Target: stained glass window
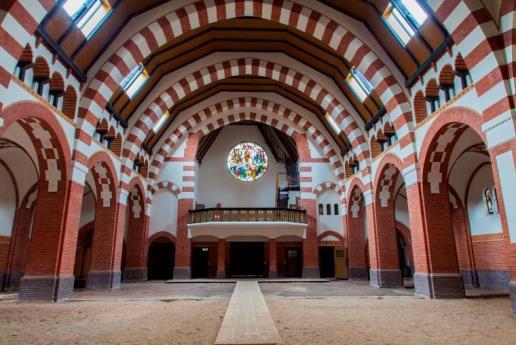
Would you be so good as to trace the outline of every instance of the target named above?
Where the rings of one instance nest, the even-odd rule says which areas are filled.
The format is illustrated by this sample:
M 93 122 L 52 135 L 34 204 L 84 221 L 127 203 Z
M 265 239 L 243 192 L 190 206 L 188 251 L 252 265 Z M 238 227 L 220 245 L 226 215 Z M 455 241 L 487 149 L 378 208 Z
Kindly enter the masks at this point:
M 227 160 L 227 165 L 228 169 L 233 176 L 238 179 L 246 182 L 253 181 L 264 175 L 268 167 L 268 158 L 266 153 L 263 148 L 256 144 L 250 142 L 246 142 L 234 146 L 230 151 Z

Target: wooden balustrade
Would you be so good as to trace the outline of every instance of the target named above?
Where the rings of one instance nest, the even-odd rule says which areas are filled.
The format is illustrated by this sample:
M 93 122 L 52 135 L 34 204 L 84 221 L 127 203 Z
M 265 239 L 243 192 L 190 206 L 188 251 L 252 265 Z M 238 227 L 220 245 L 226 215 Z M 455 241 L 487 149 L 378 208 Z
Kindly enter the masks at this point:
M 211 208 L 207 209 L 189 210 L 188 224 L 210 222 L 289 222 L 306 224 L 306 211 L 286 208 Z

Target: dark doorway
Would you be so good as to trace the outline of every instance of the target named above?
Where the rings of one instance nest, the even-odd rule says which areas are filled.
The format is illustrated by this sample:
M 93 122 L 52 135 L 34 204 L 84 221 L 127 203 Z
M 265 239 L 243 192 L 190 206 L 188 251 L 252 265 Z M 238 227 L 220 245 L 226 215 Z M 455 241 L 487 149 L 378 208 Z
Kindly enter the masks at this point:
M 319 260 L 320 274 L 321 278 L 335 278 L 335 264 L 334 251 L 334 247 L 319 247 Z
M 398 250 L 400 267 L 402 274 L 403 278 L 408 278 L 412 277 L 412 270 L 410 266 L 409 251 L 409 250 L 405 241 L 403 237 L 398 233 L 397 232 L 398 242 Z
M 175 255 L 175 249 L 172 241 L 164 237 L 159 237 L 152 242 L 149 248 L 148 257 L 148 280 L 165 280 L 173 278 L 173 271 Z
M 302 277 L 302 252 L 300 247 L 285 247 L 285 277 Z
M 208 278 L 210 272 L 209 268 L 210 250 L 213 250 L 209 247 L 192 247 L 192 278 Z
M 75 279 L 74 284 L 74 288 L 85 288 L 88 274 L 90 268 L 92 248 L 93 232 L 93 228 L 91 228 L 79 234 L 78 243 L 76 253 L 74 268 L 74 273 Z
M 264 243 L 260 242 L 234 242 L 230 244 L 230 275 L 233 277 L 260 277 L 264 276 L 265 268 L 265 250 Z

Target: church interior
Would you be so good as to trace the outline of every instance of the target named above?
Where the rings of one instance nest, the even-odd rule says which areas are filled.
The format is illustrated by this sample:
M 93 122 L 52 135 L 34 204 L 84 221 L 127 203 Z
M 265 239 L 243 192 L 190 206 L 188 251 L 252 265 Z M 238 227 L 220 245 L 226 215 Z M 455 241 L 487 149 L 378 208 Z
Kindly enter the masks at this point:
M 68 343 L 279 344 L 448 344 L 514 344 L 516 329 L 516 1 L 510 0 L 0 0 L 0 335 L 10 344 Z

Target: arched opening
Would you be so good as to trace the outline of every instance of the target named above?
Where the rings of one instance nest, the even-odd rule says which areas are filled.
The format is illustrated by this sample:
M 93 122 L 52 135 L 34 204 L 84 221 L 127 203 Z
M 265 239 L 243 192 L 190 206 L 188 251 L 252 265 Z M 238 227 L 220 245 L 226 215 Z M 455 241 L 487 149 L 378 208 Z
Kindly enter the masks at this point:
M 375 183 L 374 215 L 376 226 L 374 239 L 369 239 L 374 242 L 374 246 L 376 249 L 376 260 L 371 261 L 371 285 L 381 287 L 402 286 L 404 277 L 411 277 L 404 270 L 406 266 L 411 261 L 405 256 L 408 252 L 407 243 L 410 237 L 410 232 L 405 233 L 407 239 L 399 237 L 398 224 L 402 224 L 407 229 L 404 224 L 408 224 L 408 209 L 404 197 L 406 193 L 404 186 L 404 182 L 398 167 L 402 164 L 392 156 L 385 156 L 385 163 L 381 165 L 376 176 Z M 395 159 L 399 165 L 389 162 Z
M 148 251 L 148 261 L 147 265 L 148 277 L 149 280 L 167 280 L 173 278 L 173 272 L 175 256 L 175 245 L 169 238 L 162 236 L 155 238 L 150 244 Z
M 444 103 L 450 101 L 456 94 L 454 83 L 454 75 L 453 70 L 451 65 L 447 65 L 442 68 L 439 77 L 439 85 L 442 92 L 440 93 L 444 94 Z
M 431 79 L 426 86 L 425 95 L 427 109 L 427 113 L 430 114 L 434 113 L 437 110 L 441 107 L 441 101 L 439 97 L 439 88 L 437 83 L 435 79 Z
M 85 229 L 81 238 L 81 232 L 77 240 L 78 251 L 84 251 L 82 258 L 77 258 L 74 269 L 82 278 L 75 286 L 84 286 L 90 289 L 107 289 L 120 287 L 121 273 L 120 269 L 122 250 L 122 243 L 118 243 L 116 234 L 117 226 L 116 180 L 110 160 L 105 153 L 97 153 L 90 158 L 89 167 L 83 192 L 80 221 L 81 231 L 86 224 L 90 224 L 88 233 Z M 116 250 L 119 245 L 121 250 Z
M 454 78 L 454 82 L 456 90 L 465 90 L 468 86 L 473 84 L 473 80 L 465 62 L 461 54 L 458 54 L 455 60 L 455 73 L 456 77 Z
M 94 223 L 90 221 L 89 223 L 80 228 L 77 243 L 77 247 L 75 259 L 74 270 L 74 278 L 75 276 L 74 288 L 79 289 L 85 288 L 87 283 L 88 274 L 90 270 L 92 250 Z M 90 189 L 87 193 L 92 193 Z M 83 203 L 88 203 L 87 201 L 83 201 Z
M 58 72 L 54 72 L 50 80 L 49 97 L 49 102 L 57 109 L 62 109 L 62 104 L 64 92 L 64 82 L 62 77 Z
M 365 280 L 369 279 L 369 268 L 368 260 L 369 256 L 368 247 L 368 243 L 367 220 L 363 194 L 361 189 L 356 185 L 351 191 L 348 200 L 347 235 L 348 258 L 349 274 L 350 279 Z
M 49 90 L 48 85 L 50 77 L 48 64 L 45 59 L 41 57 L 37 57 L 35 61 L 33 78 L 32 89 L 36 92 L 41 96 L 48 99 Z
M 502 258 L 506 257 L 506 249 L 504 245 L 499 211 L 496 202 L 497 197 L 490 162 L 490 157 L 482 139 L 475 130 L 463 123 L 448 123 L 435 131 L 424 157 L 423 175 L 423 200 L 428 246 L 427 260 L 431 266 L 431 274 L 415 272 L 415 284 L 417 289 L 419 284 L 422 289 L 430 283 L 435 287 L 429 292 L 431 297 L 444 297 L 463 296 L 465 287 L 481 286 L 486 288 L 508 286 L 509 276 L 507 264 Z
M 26 80 L 32 81 L 33 75 L 32 76 L 33 59 L 33 55 L 32 50 L 29 44 L 27 44 L 22 53 L 16 67 L 14 75 L 23 82 Z
M 7 269 L 7 289 L 14 289 L 20 285 L 19 299 L 26 300 L 38 299 L 49 300 L 56 300 L 68 297 L 73 291 L 73 261 L 75 246 L 66 246 L 63 241 L 68 241 L 68 237 L 63 240 L 67 223 L 64 215 L 67 209 L 67 186 L 69 151 L 67 142 L 60 125 L 46 108 L 32 102 L 20 102 L 5 108 L 2 114 L 4 125 L 0 130 L 1 142 L 0 157 L 15 178 L 18 197 L 16 203 L 18 211 L 16 215 L 15 226 L 5 230 L 11 231 Z M 4 193 L 11 189 L 12 183 L 1 184 Z M 21 114 L 26 114 L 31 116 L 22 118 Z

